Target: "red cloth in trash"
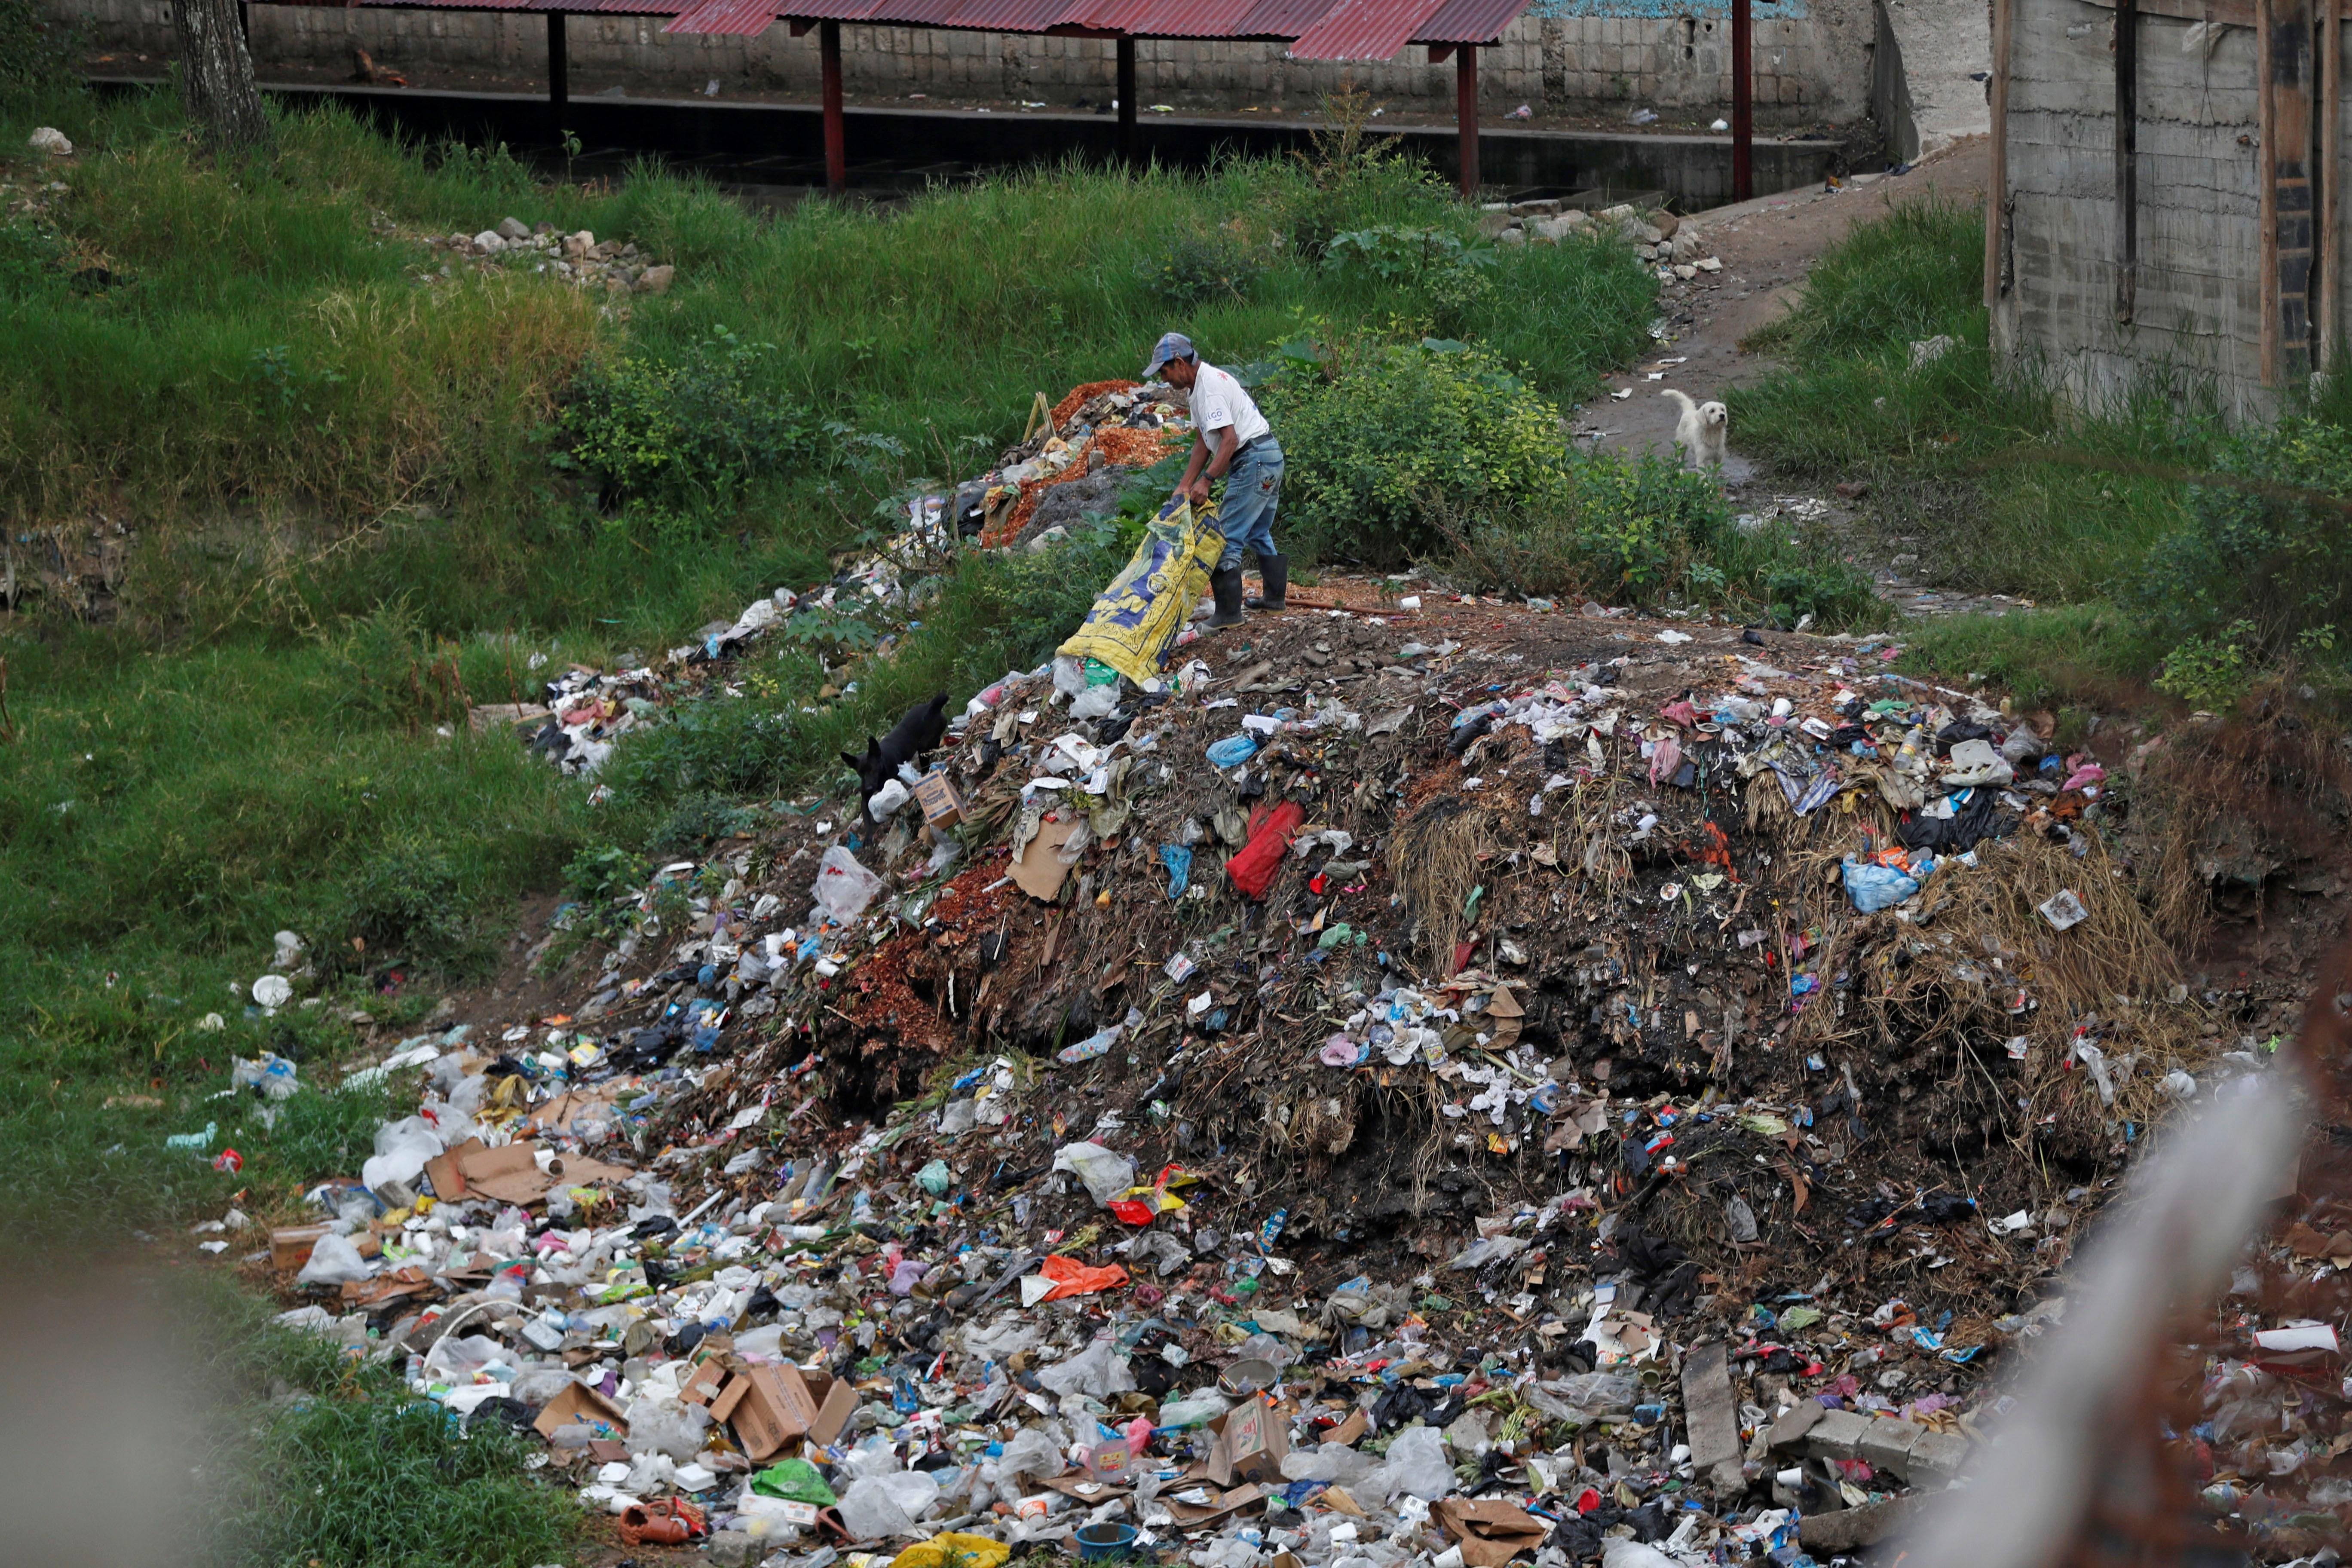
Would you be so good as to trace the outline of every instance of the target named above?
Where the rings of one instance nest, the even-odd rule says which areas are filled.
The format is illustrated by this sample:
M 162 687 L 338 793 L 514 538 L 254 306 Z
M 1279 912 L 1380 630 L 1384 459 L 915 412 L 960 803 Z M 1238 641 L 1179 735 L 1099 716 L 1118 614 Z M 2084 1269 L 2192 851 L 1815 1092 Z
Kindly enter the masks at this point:
M 1118 1264 L 1095 1268 L 1064 1256 L 1048 1256 L 1040 1267 L 1040 1274 L 1056 1283 L 1039 1300 L 1048 1301 L 1094 1293 L 1126 1284 L 1129 1278 L 1126 1269 Z
M 1235 888 L 1255 900 L 1264 898 L 1295 833 L 1306 819 L 1303 808 L 1291 801 L 1271 809 L 1262 806 L 1253 813 L 1247 842 L 1243 848 L 1226 862 L 1226 869 Z

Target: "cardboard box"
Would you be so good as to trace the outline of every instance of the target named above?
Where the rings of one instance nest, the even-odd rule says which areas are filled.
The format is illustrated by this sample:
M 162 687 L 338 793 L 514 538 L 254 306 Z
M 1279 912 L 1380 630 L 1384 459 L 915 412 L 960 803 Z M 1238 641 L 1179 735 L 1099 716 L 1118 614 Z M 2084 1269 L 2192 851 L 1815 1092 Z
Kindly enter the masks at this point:
M 1502 1568 L 1516 1557 L 1530 1554 L 1542 1546 L 1549 1531 L 1546 1522 L 1505 1500 L 1450 1498 L 1432 1505 L 1432 1515 L 1454 1539 L 1467 1568 Z
M 546 1404 L 532 1426 L 542 1437 L 551 1437 L 559 1427 L 577 1422 L 609 1428 L 611 1437 L 626 1438 L 629 1425 L 618 1408 L 594 1389 L 576 1380 Z
M 1244 1401 L 1210 1424 L 1214 1436 L 1209 1463 L 1210 1478 L 1220 1486 L 1230 1486 L 1236 1480 L 1264 1483 L 1282 1481 L 1280 1464 L 1288 1454 L 1287 1424 L 1267 1395 L 1261 1394 Z
M 923 810 L 926 826 L 942 832 L 962 822 L 966 804 L 942 769 L 935 769 L 921 779 L 915 787 L 915 798 Z
M 306 1265 L 317 1242 L 330 1233 L 328 1225 L 317 1225 L 278 1227 L 271 1230 L 269 1246 L 271 1268 L 280 1270 L 298 1270 Z
M 829 1445 L 842 1431 L 856 1410 L 856 1394 L 850 1384 L 823 1373 L 785 1363 L 748 1368 L 736 1373 L 709 1406 L 714 1419 L 730 1424 L 743 1450 L 754 1462 L 763 1462 L 780 1452 L 794 1439 L 804 1437 L 817 1446 Z

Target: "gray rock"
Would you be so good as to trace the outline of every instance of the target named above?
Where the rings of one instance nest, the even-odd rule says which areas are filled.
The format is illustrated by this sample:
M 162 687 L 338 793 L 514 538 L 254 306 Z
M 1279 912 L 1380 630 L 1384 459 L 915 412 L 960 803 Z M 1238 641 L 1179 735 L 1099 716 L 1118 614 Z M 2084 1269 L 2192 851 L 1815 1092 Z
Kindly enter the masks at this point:
M 636 291 L 655 295 L 667 294 L 674 280 L 676 269 L 674 266 L 666 264 L 646 268 L 636 280 L 635 286 Z
M 1785 1452 L 1798 1447 L 1814 1426 L 1829 1411 L 1812 1398 L 1801 1401 L 1774 1422 L 1769 1429 L 1766 1438 L 1768 1450 L 1776 1453 Z
M 517 241 L 530 237 L 530 228 L 520 220 L 512 216 L 502 218 L 495 230 L 501 237 L 509 241 Z
M 1943 1485 L 1957 1478 L 1968 1463 L 1971 1449 L 1969 1440 L 1957 1435 L 1923 1430 L 1908 1452 L 1906 1479 L 1917 1486 Z
M 759 1542 L 747 1532 L 729 1530 L 717 1531 L 710 1536 L 705 1549 L 709 1561 L 721 1568 L 738 1568 L 757 1557 Z
M 1881 1417 L 1871 1420 L 1857 1447 L 1857 1456 L 1874 1468 L 1907 1479 L 1908 1457 L 1914 1444 L 1924 1429 L 1909 1421 Z
M 1824 1554 L 1849 1552 L 1882 1541 L 1906 1524 L 1923 1500 L 1916 1495 L 1886 1499 L 1856 1508 L 1804 1516 L 1800 1524 L 1800 1542 L 1809 1551 Z
M 1694 1346 L 1685 1357 L 1681 1380 L 1692 1466 L 1719 1494 L 1737 1494 L 1743 1487 L 1737 1400 L 1730 1379 L 1724 1345 L 1720 1342 Z
M 1804 1438 L 1804 1453 L 1809 1457 L 1852 1458 L 1857 1457 L 1859 1445 L 1868 1427 L 1869 1419 L 1853 1412 L 1825 1410 Z
M 1104 468 L 1046 489 L 1015 543 L 1024 543 L 1053 528 L 1070 528 L 1090 515 L 1106 516 L 1116 510 L 1120 492 L 1135 469 L 1107 465 Z
M 507 241 L 494 230 L 486 230 L 473 237 L 472 245 L 481 254 L 495 255 L 503 252 L 507 247 Z

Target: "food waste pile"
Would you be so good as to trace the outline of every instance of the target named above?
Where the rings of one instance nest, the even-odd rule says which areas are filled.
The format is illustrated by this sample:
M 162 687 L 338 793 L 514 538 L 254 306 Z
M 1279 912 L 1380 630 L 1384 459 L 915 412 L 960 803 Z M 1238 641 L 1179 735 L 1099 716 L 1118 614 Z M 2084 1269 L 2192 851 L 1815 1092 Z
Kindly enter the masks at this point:
M 2262 1062 L 2224 1055 L 2135 892 L 2126 786 L 2145 748 L 2066 752 L 2050 719 L 1894 673 L 1894 644 L 1485 601 L 1365 581 L 1221 632 L 1187 631 L 1144 681 L 1070 655 L 952 699 L 942 742 L 877 791 L 804 797 L 597 910 L 563 1011 L 463 1016 L 383 1047 L 361 1071 L 416 1090 L 416 1108 L 247 1262 L 299 1301 L 286 1319 L 402 1368 L 416 1397 L 538 1432 L 553 1478 L 637 1544 L 689 1543 L 723 1561 L 979 1568 L 1042 1551 L 1233 1568 L 1827 1561 L 1884 1539 L 1916 1497 L 1966 1476 L 2003 1361 L 2064 1313 L 2060 1268 L 2154 1119 L 2194 1111 Z M 253 1115 L 309 1087 L 290 1062 L 240 1065 Z M 289 932 L 255 1005 L 299 1005 L 304 949 Z M 764 611 L 681 655 L 722 661 Z

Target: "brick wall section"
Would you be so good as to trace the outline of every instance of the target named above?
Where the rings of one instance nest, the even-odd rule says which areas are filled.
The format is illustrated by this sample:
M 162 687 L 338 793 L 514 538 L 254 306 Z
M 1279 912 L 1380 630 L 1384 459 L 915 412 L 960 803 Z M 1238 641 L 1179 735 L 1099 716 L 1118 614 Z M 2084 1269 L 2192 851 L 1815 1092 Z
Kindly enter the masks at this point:
M 1482 104 L 1495 114 L 1524 102 L 1558 110 L 1604 105 L 1704 108 L 1730 102 L 1728 25 L 1722 0 L 1706 0 L 1672 16 L 1525 16 L 1481 57 Z M 1067 103 L 1077 97 L 1107 101 L 1113 89 L 1113 45 L 1099 40 L 854 26 L 844 29 L 845 84 L 853 93 L 895 96 L 913 92 Z M 539 16 L 255 5 L 250 11 L 254 53 L 265 79 L 272 67 L 342 68 L 357 46 L 388 68 L 425 76 L 434 68 L 544 76 L 544 24 Z M 697 91 L 714 77 L 727 89 L 814 95 L 818 80 L 817 40 L 776 26 L 758 38 L 665 37 L 659 18 L 573 16 L 568 29 L 575 95 L 619 84 L 652 97 Z M 1147 40 L 1137 47 L 1141 100 L 1184 109 L 1308 108 L 1348 78 L 1381 97 L 1452 104 L 1454 67 L 1428 66 L 1419 47 L 1390 65 L 1346 66 L 1285 62 L 1279 46 Z M 1758 17 L 1754 52 L 1759 124 L 1850 121 L 1866 106 L 1872 28 L 1868 0 L 1796 0 L 1785 17 Z M 57 12 L 77 17 L 98 47 L 168 57 L 173 50 L 168 0 L 50 0 Z
M 2009 363 L 2039 363 L 2087 407 L 2122 398 L 2144 377 L 2173 371 L 2215 392 L 2223 408 L 2239 418 L 2273 412 L 2279 395 L 2261 384 L 2256 66 L 2255 36 L 2251 27 L 2223 27 L 2209 53 L 2184 21 L 2143 15 L 2138 39 L 2138 279 L 2134 322 L 2117 323 L 2115 308 L 2119 247 L 2114 163 L 2114 11 L 2075 0 L 2017 0 L 2008 138 L 2014 288 L 1994 314 L 1995 344 Z

